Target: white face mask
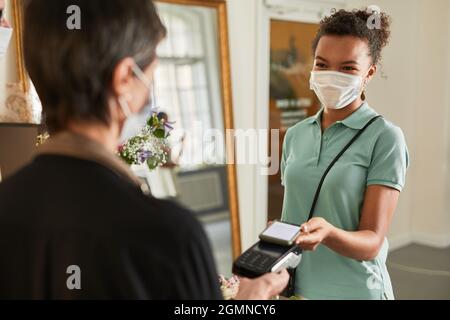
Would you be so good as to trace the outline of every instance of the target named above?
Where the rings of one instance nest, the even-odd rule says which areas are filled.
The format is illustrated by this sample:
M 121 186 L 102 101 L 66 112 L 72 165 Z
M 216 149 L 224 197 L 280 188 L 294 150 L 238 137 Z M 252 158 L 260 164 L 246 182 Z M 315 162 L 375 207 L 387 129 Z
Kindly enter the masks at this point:
M 12 28 L 0 27 L 0 59 L 2 59 L 6 54 L 11 38 L 13 31 L 13 29 Z
M 321 103 L 326 107 L 333 109 L 341 109 L 347 106 L 356 100 L 360 95 L 362 90 L 363 80 L 361 76 L 348 74 L 334 71 L 313 71 L 311 74 L 310 84 L 311 88 L 316 94 Z
M 124 143 L 129 139 L 139 134 L 145 126 L 149 118 L 153 112 L 156 112 L 156 107 L 154 107 L 155 99 L 153 93 L 151 82 L 146 76 L 142 70 L 135 64 L 132 68 L 137 77 L 142 81 L 149 91 L 149 97 L 147 105 L 142 108 L 139 112 L 135 113 L 132 112 L 126 99 L 122 96 L 118 98 L 119 105 L 126 118 L 119 140 L 120 145 Z

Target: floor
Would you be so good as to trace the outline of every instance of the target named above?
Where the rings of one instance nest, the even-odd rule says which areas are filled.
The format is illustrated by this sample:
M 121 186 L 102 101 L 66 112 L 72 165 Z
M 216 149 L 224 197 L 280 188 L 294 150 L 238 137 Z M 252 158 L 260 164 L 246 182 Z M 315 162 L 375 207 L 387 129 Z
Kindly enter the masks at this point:
M 450 248 L 442 249 L 432 248 L 420 245 L 413 244 L 391 252 L 388 259 L 388 267 L 391 278 L 393 284 L 395 296 L 397 300 L 426 299 L 446 300 L 450 299 Z

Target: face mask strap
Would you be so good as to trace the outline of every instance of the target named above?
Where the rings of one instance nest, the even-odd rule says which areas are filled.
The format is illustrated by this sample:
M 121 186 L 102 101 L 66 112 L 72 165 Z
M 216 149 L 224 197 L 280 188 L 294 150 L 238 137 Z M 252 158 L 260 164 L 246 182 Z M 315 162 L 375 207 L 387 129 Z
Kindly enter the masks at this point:
M 135 74 L 144 84 L 148 89 L 150 92 L 151 90 L 151 86 L 150 81 L 141 69 L 136 63 L 133 63 L 132 68 L 132 70 Z
M 156 96 L 154 88 L 154 84 L 153 82 L 151 88 L 150 93 L 151 91 L 150 95 L 150 99 L 151 99 L 150 103 L 152 107 L 152 109 L 156 112 L 158 108 L 158 107 L 156 103 Z
M 150 81 L 145 74 L 141 69 L 135 62 L 132 66 L 132 70 L 138 78 L 142 81 L 149 91 L 150 99 L 150 103 L 152 107 L 152 108 L 156 113 L 157 108 L 156 101 L 156 97 L 154 89 L 154 85 L 153 81 Z
M 126 100 L 123 96 L 120 96 L 118 99 L 119 105 L 126 118 L 129 118 L 132 114 L 132 113 L 127 101 Z

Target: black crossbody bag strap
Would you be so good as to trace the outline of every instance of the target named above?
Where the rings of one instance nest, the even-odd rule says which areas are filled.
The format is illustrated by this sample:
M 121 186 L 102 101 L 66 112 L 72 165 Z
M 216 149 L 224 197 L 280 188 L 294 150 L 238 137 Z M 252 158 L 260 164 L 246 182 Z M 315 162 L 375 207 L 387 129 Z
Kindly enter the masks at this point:
M 362 133 L 378 119 L 383 117 L 380 115 L 371 119 L 352 139 L 342 150 L 331 163 L 326 170 L 323 175 L 321 179 L 315 194 L 308 219 L 307 221 L 311 220 L 314 216 L 314 212 L 319 196 L 322 186 L 326 177 L 332 168 L 336 163 L 342 156 L 350 147 L 362 134 Z M 291 276 L 290 278 L 289 285 L 287 291 L 289 296 L 293 296 L 295 293 L 295 279 L 296 269 L 290 269 L 289 272 Z
M 314 212 L 319 196 L 322 186 L 326 177 L 332 168 L 336 163 L 342 156 L 350 147 L 362 134 L 365 130 L 373 124 L 377 119 L 382 118 L 382 116 L 380 115 L 373 118 L 355 135 L 352 139 L 342 150 L 331 163 L 324 173 L 321 179 L 315 194 L 311 209 L 310 208 L 310 213 L 307 221 L 311 220 L 314 214 Z

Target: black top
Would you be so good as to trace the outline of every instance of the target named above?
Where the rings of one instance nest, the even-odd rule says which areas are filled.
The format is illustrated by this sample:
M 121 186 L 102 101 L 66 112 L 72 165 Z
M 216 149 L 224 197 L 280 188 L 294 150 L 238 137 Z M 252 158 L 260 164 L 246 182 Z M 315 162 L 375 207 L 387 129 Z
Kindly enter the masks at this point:
M 192 213 L 172 203 L 147 197 L 137 187 L 106 167 L 94 162 L 61 156 L 41 155 L 17 174 L 0 184 L 0 299 L 221 299 L 219 286 L 209 243 L 203 229 Z M 77 272 L 67 268 L 74 265 L 79 267 L 81 272 L 81 289 L 68 290 L 67 282 L 75 286 Z

